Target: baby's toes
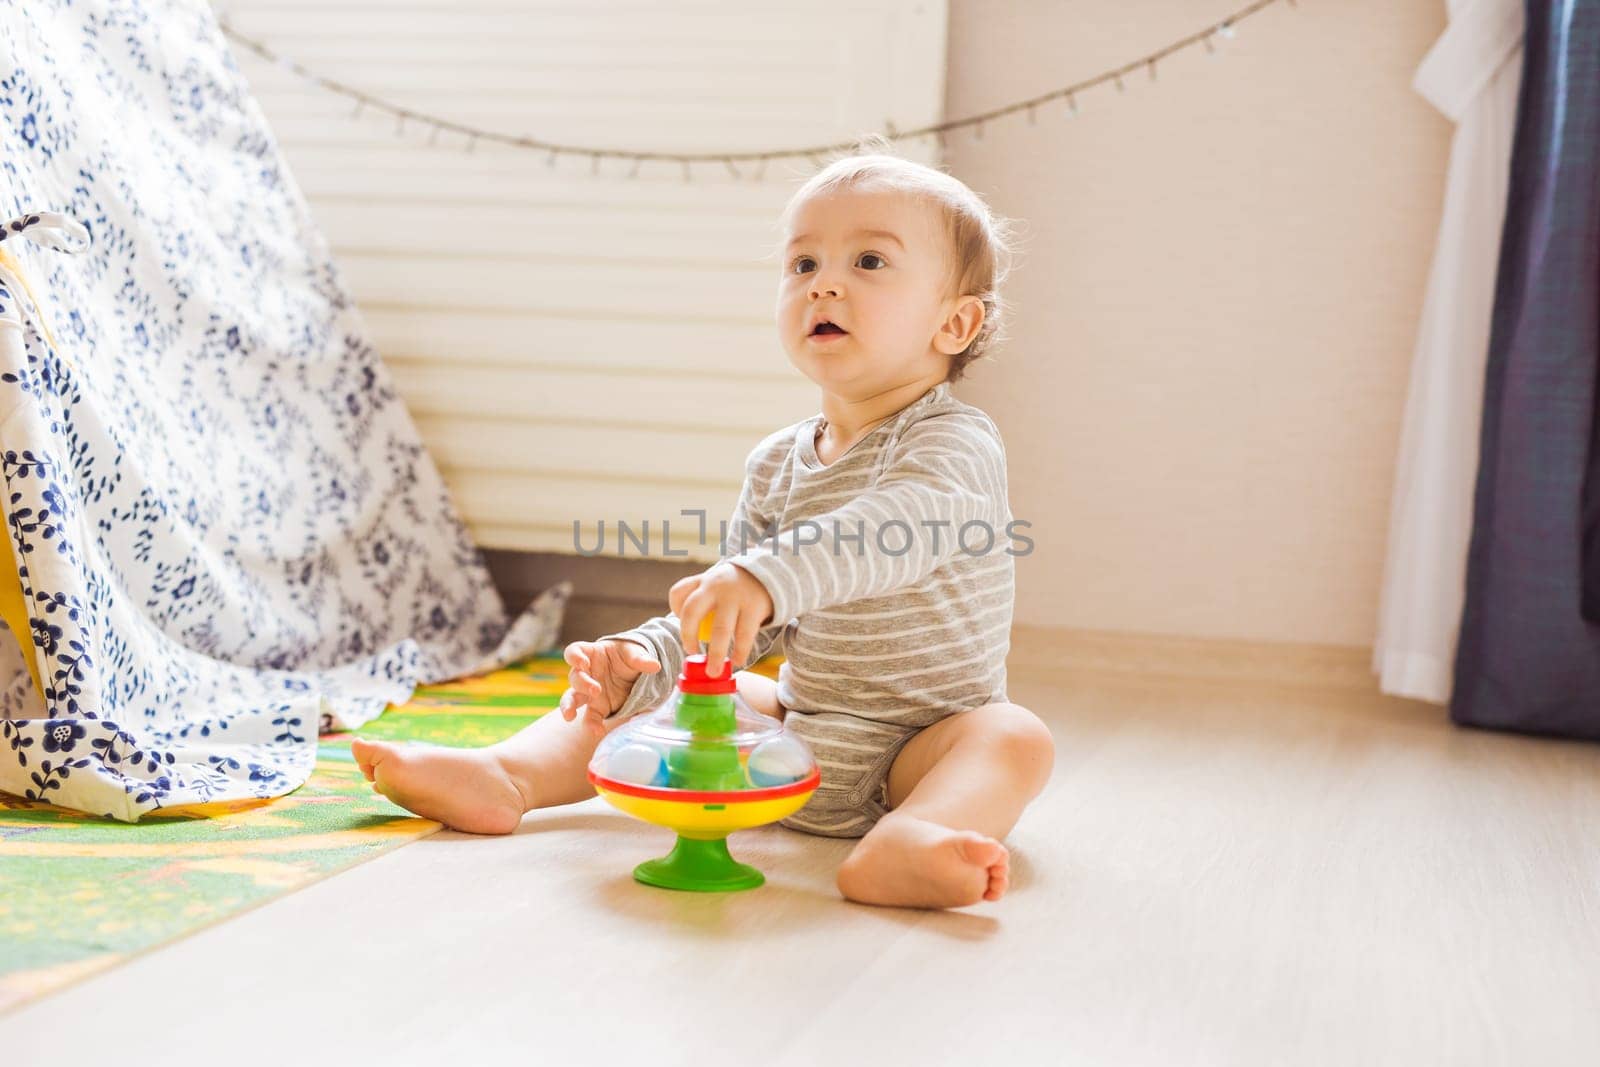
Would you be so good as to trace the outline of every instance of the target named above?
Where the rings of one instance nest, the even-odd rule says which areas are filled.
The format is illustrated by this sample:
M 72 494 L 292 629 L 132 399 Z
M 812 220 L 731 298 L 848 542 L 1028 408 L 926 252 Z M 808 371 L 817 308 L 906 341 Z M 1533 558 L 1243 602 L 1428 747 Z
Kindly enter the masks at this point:
M 375 780 L 380 763 L 392 754 L 390 747 L 381 743 L 358 739 L 352 739 L 351 754 L 365 778 L 370 782 Z
M 1004 862 L 989 869 L 988 874 L 988 884 L 983 898 L 990 901 L 1000 900 L 1009 887 L 1009 864 Z
M 1008 852 L 1004 845 L 992 838 L 974 831 L 969 831 L 961 836 L 957 842 L 958 851 L 963 860 L 976 866 L 991 868 L 1008 860 Z

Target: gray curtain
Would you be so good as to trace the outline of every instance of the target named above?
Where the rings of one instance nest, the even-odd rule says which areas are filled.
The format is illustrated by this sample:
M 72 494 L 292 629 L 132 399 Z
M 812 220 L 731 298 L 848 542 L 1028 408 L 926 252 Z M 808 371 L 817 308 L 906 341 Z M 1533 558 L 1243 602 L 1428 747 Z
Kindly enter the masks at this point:
M 1461 724 L 1600 740 L 1600 396 L 1595 388 L 1600 365 L 1600 59 L 1600 0 L 1527 0 L 1525 55 L 1486 375 L 1480 458 L 1451 714 Z

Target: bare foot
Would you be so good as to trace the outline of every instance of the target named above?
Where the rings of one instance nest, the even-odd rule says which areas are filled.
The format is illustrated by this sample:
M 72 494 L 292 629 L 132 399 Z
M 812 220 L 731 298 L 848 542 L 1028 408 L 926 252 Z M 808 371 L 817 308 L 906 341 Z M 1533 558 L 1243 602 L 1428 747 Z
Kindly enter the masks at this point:
M 515 830 L 528 806 L 512 776 L 489 749 L 464 749 L 421 744 L 400 744 L 352 739 L 351 754 L 375 790 L 406 809 L 457 830 L 482 834 L 508 834 Z
M 837 879 L 838 888 L 846 898 L 869 904 L 930 908 L 962 907 L 983 900 L 998 901 L 1009 885 L 1009 852 L 1002 843 L 975 831 L 955 830 L 908 814 L 891 813 L 880 820 L 841 866 Z

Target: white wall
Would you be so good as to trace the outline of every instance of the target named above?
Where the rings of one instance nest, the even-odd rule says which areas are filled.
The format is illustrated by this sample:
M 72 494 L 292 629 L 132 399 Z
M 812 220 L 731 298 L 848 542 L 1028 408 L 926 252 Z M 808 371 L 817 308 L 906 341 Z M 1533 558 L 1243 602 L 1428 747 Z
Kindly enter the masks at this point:
M 1106 630 L 1362 645 L 1372 640 L 1393 465 L 1413 335 L 1439 209 L 1450 127 L 1408 88 L 1414 67 L 1444 23 L 1442 0 L 1299 0 L 1250 19 L 1214 58 L 1197 51 L 1167 61 L 1158 80 L 1082 97 L 1080 117 L 990 123 L 982 140 L 952 139 L 950 167 L 1028 228 L 1024 255 L 1009 294 L 1017 308 L 1010 343 L 959 392 L 997 417 L 1012 452 L 1012 509 L 1034 523 L 1037 552 L 1019 562 L 1018 621 Z M 422 130 L 397 140 L 387 119 L 350 120 L 348 104 L 242 58 L 420 425 L 480 540 L 490 546 L 561 549 L 575 517 L 670 514 L 697 501 L 722 511 L 736 489 L 737 459 L 765 430 L 815 410 L 815 392 L 787 366 L 770 332 L 769 220 L 788 188 L 716 180 L 688 187 L 663 172 L 634 183 L 510 151 L 429 150 Z M 906 0 L 800 8 L 774 1 L 731 19 L 726 0 L 660 7 L 481 0 L 468 9 L 434 0 L 237 0 L 236 21 L 307 64 L 410 104 L 513 130 L 660 147 L 779 143 L 934 117 L 942 109 L 951 116 L 1013 101 L 1149 51 L 1225 15 L 1239 0 L 954 0 L 948 13 L 948 70 L 916 65 L 939 48 L 926 18 L 941 6 Z
M 1027 220 L 1028 242 L 1009 294 L 1017 308 L 1011 339 L 993 365 L 978 365 L 960 394 L 997 418 L 1010 450 L 1013 512 L 1035 523 L 1036 552 L 1019 561 L 1018 622 L 1123 631 L 1361 645 L 1373 640 L 1392 474 L 1410 355 L 1439 209 L 1451 127 L 1408 88 L 1414 68 L 1444 24 L 1442 0 L 1300 0 L 1251 18 L 1214 58 L 1194 52 L 1163 65 L 1156 81 L 1082 98 L 1080 117 L 990 124 L 981 141 L 954 139 L 948 163 L 1004 214 Z M 1226 14 L 1237 0 L 955 0 L 950 9 L 947 113 L 953 117 L 1034 94 L 1153 50 Z
M 614 554 L 616 520 L 652 524 L 651 555 L 662 555 L 661 524 L 688 508 L 707 509 L 710 533 L 704 545 L 682 537 L 693 520 L 675 521 L 673 552 L 715 559 L 718 528 L 736 501 L 745 455 L 766 433 L 817 410 L 816 389 L 788 364 L 773 329 L 778 215 L 806 161 L 770 164 L 760 182 L 747 164 L 739 180 L 718 164 L 696 167 L 690 183 L 673 164 L 606 162 L 595 175 L 587 161 L 480 142 L 470 154 L 455 133 L 431 142 L 427 126 L 367 111 L 237 47 L 237 53 L 390 369 L 475 538 L 485 547 L 573 552 L 573 521 L 583 524 L 582 545 L 593 549 L 602 519 Z M 400 106 L 503 133 L 585 146 L 681 152 L 770 149 L 847 140 L 890 119 L 906 129 L 936 121 L 944 100 L 944 0 L 825 0 L 799 7 L 784 0 L 574 3 L 560 0 L 232 0 L 227 10 L 238 29 L 303 67 Z

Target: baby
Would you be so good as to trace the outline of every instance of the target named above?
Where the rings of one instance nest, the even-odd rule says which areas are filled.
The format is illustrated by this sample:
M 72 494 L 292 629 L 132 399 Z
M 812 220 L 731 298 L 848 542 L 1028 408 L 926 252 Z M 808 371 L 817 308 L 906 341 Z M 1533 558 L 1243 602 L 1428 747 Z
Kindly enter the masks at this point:
M 471 833 L 510 833 L 530 809 L 574 803 L 595 796 L 585 771 L 599 740 L 625 719 L 668 698 L 686 655 L 700 653 L 701 622 L 709 617 L 708 671 L 735 670 L 738 691 L 756 710 L 779 719 L 814 750 L 822 784 L 807 805 L 782 825 L 817 834 L 860 839 L 836 875 L 843 896 L 870 904 L 944 908 L 1000 899 L 1008 887 L 1008 853 L 1001 841 L 1048 779 L 1055 756 L 1050 731 L 1032 712 L 1007 700 L 1005 663 L 1012 615 L 1014 570 L 1004 448 L 993 421 L 949 390 L 994 335 L 1006 249 L 999 224 L 976 194 L 943 172 L 885 154 L 862 153 L 834 161 L 800 187 L 786 209 L 776 324 L 790 361 L 821 388 L 821 414 L 771 434 L 748 455 L 742 492 L 717 564 L 672 586 L 669 615 L 565 650 L 570 682 L 559 708 L 506 741 L 478 750 L 354 741 L 353 756 L 377 791 L 419 814 Z M 776 682 L 742 668 L 779 647 L 787 657 Z

